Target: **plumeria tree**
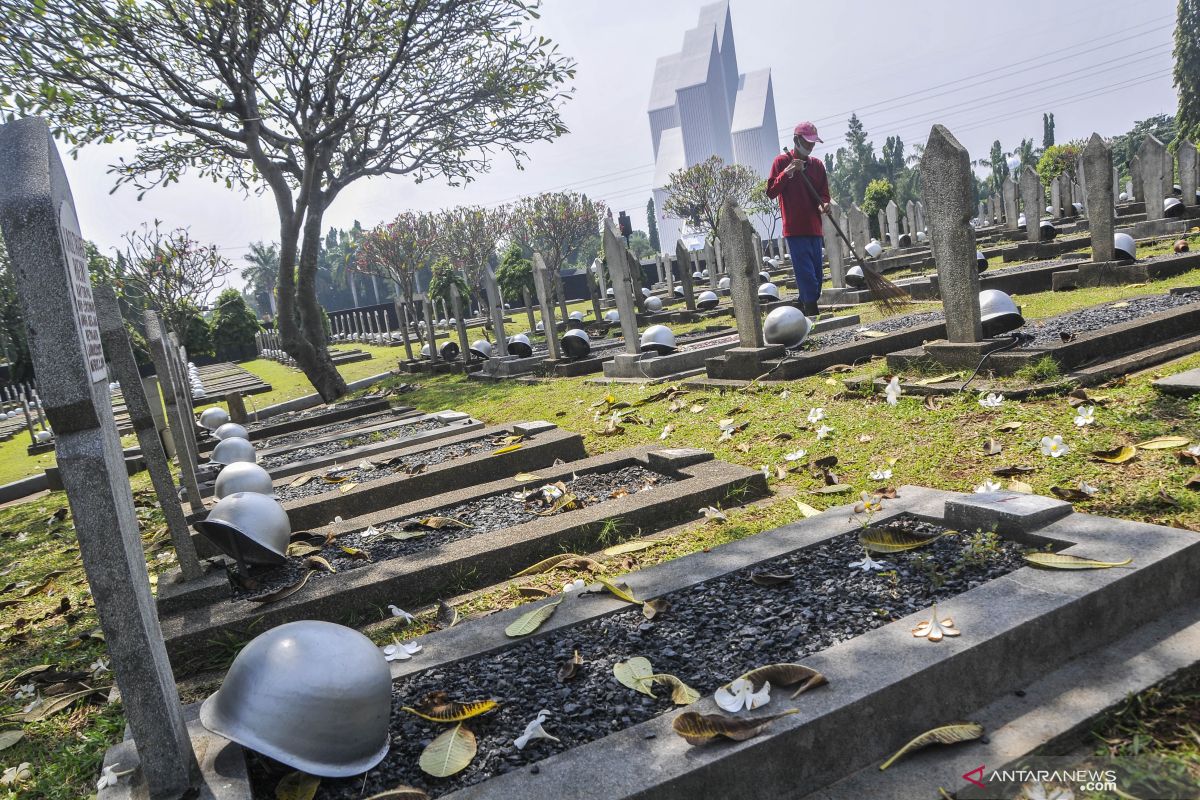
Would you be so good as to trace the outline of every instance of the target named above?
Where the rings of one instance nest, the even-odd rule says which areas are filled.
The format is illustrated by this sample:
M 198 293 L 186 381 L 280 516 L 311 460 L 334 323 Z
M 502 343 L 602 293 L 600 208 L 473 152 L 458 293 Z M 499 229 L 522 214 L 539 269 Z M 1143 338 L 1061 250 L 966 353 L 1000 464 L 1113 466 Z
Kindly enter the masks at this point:
M 589 237 L 597 234 L 606 206 L 602 203 L 589 200 L 585 195 L 573 192 L 550 192 L 522 198 L 515 204 L 512 214 L 512 237 L 527 252 L 540 252 L 552 278 L 555 294 L 564 322 L 568 314 L 560 270 Z
M 705 232 L 711 238 L 716 239 L 721 210 L 729 200 L 744 208 L 750 201 L 752 192 L 760 179 L 750 168 L 736 164 L 727 164 L 718 156 L 713 156 L 703 162 L 671 173 L 665 190 L 669 195 L 664 207 L 664 212 L 673 217 L 684 220 L 694 229 Z
M 417 284 L 418 271 L 430 265 L 441 244 L 437 236 L 437 218 L 433 213 L 408 211 L 400 214 L 390 222 L 379 225 L 364 235 L 356 251 L 356 262 L 359 270 L 389 279 L 394 282 L 409 311 L 409 319 L 416 319 L 412 310 Z
M 486 294 L 483 290 L 484 266 L 495 259 L 499 244 L 508 234 L 511 219 L 508 207 L 490 209 L 479 206 L 461 206 L 440 212 L 436 219 L 437 239 L 439 243 L 438 254 L 446 257 L 453 266 L 463 274 L 472 295 L 477 298 L 485 298 Z
M 73 0 L 54 4 L 39 0 L 7 0 L 0 7 L 0 104 L 18 114 L 43 113 L 59 136 L 76 145 L 123 141 L 133 152 L 112 166 L 117 182 L 144 190 L 176 182 L 188 171 L 240 190 L 270 193 L 279 216 L 278 326 L 283 345 L 326 401 L 348 390 L 326 350 L 323 311 L 316 300 L 316 277 L 325 212 L 346 187 L 363 178 L 408 174 L 418 181 L 438 177 L 458 186 L 487 171 L 497 152 L 524 161 L 524 143 L 555 138 L 566 131 L 560 112 L 575 65 L 530 27 L 538 15 L 539 0 L 311 0 L 307 2 L 242 2 L 238 0 Z

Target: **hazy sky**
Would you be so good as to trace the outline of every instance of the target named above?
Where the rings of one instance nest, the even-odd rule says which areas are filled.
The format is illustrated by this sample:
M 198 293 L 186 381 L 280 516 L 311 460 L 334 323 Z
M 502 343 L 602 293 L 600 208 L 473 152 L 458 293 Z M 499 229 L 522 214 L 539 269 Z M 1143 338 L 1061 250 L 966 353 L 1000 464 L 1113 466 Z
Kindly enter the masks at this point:
M 825 142 L 816 155 L 838 149 L 849 113 L 857 111 L 878 150 L 887 136 L 900 134 L 906 145 L 924 141 L 933 122 L 945 123 L 976 159 L 985 156 L 995 138 L 1009 151 L 1025 136 L 1041 145 L 1043 111 L 1055 113 L 1057 140 L 1123 133 L 1137 120 L 1175 111 L 1176 97 L 1171 82 L 1174 0 L 1094 0 L 1053 3 L 1018 0 L 984 6 L 975 2 L 783 2 L 779 0 L 730 0 L 739 70 L 771 68 L 778 120 L 788 143 L 792 124 L 805 118 L 815 121 Z M 500 157 L 491 172 L 465 188 L 448 188 L 432 180 L 417 186 L 404 177 L 362 181 L 343 192 L 325 216 L 326 226 L 348 227 L 356 219 L 368 228 L 406 209 L 435 209 L 462 204 L 495 205 L 544 190 L 575 189 L 628 213 L 642 229 L 654 170 L 646 108 L 656 58 L 680 50 L 684 31 L 696 25 L 700 0 L 546 0 L 536 31 L 555 40 L 578 64 L 574 96 L 563 113 L 571 133 L 551 143 L 532 144 L 524 171 Z M 198 178 L 149 192 L 140 203 L 131 188 L 109 195 L 113 178 L 105 170 L 123 151 L 119 146 L 95 146 L 66 164 L 84 233 L 106 251 L 120 244 L 123 233 L 158 218 L 168 227 L 187 226 L 198 241 L 217 243 L 237 267 L 250 241 L 278 239 L 274 205 L 268 196 L 248 198 Z

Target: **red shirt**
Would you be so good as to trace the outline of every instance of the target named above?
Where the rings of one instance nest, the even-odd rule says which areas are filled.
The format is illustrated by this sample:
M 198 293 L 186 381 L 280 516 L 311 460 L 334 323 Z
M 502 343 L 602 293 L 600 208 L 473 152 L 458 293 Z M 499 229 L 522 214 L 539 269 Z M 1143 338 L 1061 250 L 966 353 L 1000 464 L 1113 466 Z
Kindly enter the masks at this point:
M 822 215 L 802 177 L 796 173 L 790 177 L 783 172 L 785 168 L 793 159 L 793 150 L 778 156 L 774 159 L 767 182 L 766 195 L 773 199 L 778 197 L 782 215 L 784 237 L 799 236 L 823 236 Z M 823 160 L 810 156 L 807 160 L 805 173 L 824 204 L 828 204 L 830 200 L 827 176 Z

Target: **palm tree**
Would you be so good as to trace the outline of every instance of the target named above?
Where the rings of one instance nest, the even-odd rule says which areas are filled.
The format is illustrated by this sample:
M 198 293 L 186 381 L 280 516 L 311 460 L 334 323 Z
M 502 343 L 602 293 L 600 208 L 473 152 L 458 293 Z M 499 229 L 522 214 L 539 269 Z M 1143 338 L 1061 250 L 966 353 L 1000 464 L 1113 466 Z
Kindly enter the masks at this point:
M 276 315 L 275 291 L 279 269 L 279 257 L 278 246 L 274 243 L 267 245 L 260 241 L 251 244 L 249 250 L 242 258 L 251 265 L 242 269 L 241 276 L 251 288 L 260 311 L 269 311 L 272 317 Z M 265 294 L 268 299 L 268 309 L 262 309 L 260 298 Z

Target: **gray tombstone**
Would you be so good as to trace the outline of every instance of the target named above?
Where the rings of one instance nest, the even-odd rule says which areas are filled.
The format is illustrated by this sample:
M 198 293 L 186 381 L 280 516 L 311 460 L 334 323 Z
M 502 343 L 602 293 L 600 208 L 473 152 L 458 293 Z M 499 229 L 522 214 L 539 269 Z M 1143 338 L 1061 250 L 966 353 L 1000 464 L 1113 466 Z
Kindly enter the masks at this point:
M 522 300 L 527 318 L 530 335 L 534 335 L 536 328 L 536 318 L 534 312 L 534 303 L 527 287 L 522 286 L 521 292 L 522 294 Z
M 1077 159 L 1076 168 L 1077 182 L 1074 188 L 1073 194 L 1076 202 L 1079 202 L 1082 206 L 1084 215 L 1088 215 L 1089 205 L 1087 194 L 1088 178 L 1083 166 L 1084 161 L 1082 152 Z M 1103 179 L 1107 181 L 1108 176 L 1104 174 Z
M 1001 191 L 1005 217 L 1005 227 L 1007 230 L 1014 231 L 1018 230 L 1017 189 L 1015 182 L 1009 177 L 1005 177 L 1001 183 Z
M 726 271 L 724 253 L 720 240 L 718 239 L 715 245 L 719 272 L 723 275 Z M 757 231 L 753 231 L 753 238 L 754 252 L 759 263 L 763 263 L 763 251 L 761 239 Z M 710 271 L 710 278 L 711 288 L 715 291 L 719 282 L 719 276 L 717 271 Z
M 596 267 L 596 272 L 602 303 L 606 307 L 611 307 L 612 304 L 607 295 L 607 290 L 609 282 L 606 273 L 605 265 L 602 260 L 597 259 L 593 262 Z
M 1142 177 L 1141 158 L 1136 154 L 1131 158 L 1128 166 L 1132 185 L 1130 200 L 1145 201 L 1145 195 Z
M 888 202 L 885 211 L 887 225 L 888 237 L 893 248 L 899 248 L 898 211 L 898 207 L 894 199 Z M 982 203 L 981 205 L 981 217 L 982 215 Z
M 1198 162 L 1196 145 L 1189 141 L 1182 141 L 1177 149 L 1178 165 L 1180 176 L 1180 184 L 1182 191 L 1182 200 L 1185 206 L 1197 205 L 1196 196 L 1198 177 L 1197 168 Z
M 691 253 L 682 240 L 677 240 L 676 247 L 676 266 L 683 289 L 686 308 L 690 311 L 694 311 L 696 307 L 692 278 L 693 267 Z
M 507 357 L 508 353 L 504 328 L 504 310 L 500 292 L 492 267 L 490 263 L 484 265 L 483 274 L 483 280 L 485 292 L 490 310 L 492 328 L 495 341 L 493 348 L 493 357 Z
M 1111 180 L 1112 182 L 1112 192 L 1115 203 L 1120 194 L 1119 175 L 1118 169 L 1114 166 L 1112 170 Z
M 918 232 L 925 231 L 926 227 L 925 209 L 924 204 L 921 200 L 916 200 L 915 207 L 916 229 Z
M 151 594 L 138 524 L 107 387 L 103 347 L 92 294 L 83 239 L 66 176 L 44 119 L 25 117 L 0 129 L 0 225 L 10 256 L 24 318 L 28 321 L 28 343 L 46 409 L 56 434 L 57 463 L 68 497 L 85 570 L 151 798 L 176 798 L 189 791 L 198 770 Z
M 560 360 L 561 356 L 556 329 L 551 293 L 551 280 L 550 273 L 540 253 L 534 251 L 533 256 L 533 275 L 548 352 L 550 360 L 556 361 Z
M 970 159 L 967 151 L 944 126 L 934 124 L 920 164 L 922 186 L 929 201 L 929 230 L 935 257 L 946 320 L 947 338 L 951 343 L 971 343 L 983 340 L 979 302 L 979 276 L 976 264 L 976 247 L 973 229 L 968 223 L 973 205 L 973 189 Z
M 666 295 L 667 300 L 674 298 L 674 278 L 671 257 L 669 256 L 660 256 L 663 272 L 663 279 Z
M 980 200 L 978 208 L 978 218 L 981 227 L 985 226 L 987 223 L 988 206 L 985 200 Z
M 468 339 L 462 299 L 457 286 L 452 283 L 450 288 L 452 308 L 456 322 L 455 326 L 458 334 L 462 368 L 464 374 L 468 372 L 468 365 L 470 361 L 470 343 Z
M 1064 172 L 1060 177 L 1060 194 L 1065 215 L 1068 216 L 1075 216 L 1074 204 L 1073 179 L 1068 173 Z
M 1051 208 L 1051 216 L 1055 219 L 1060 219 L 1062 216 L 1062 188 L 1061 176 L 1057 176 L 1051 180 L 1050 186 Z
M 841 250 L 843 261 L 849 260 L 852 256 L 851 249 L 847 241 L 840 236 L 837 236 L 838 246 Z M 838 210 L 838 222 L 840 227 L 843 232 L 850 231 L 848 217 L 845 211 Z
M 625 258 L 626 247 L 612 219 L 605 217 L 603 233 L 604 250 L 613 285 L 615 299 L 620 319 L 620 324 L 624 338 L 624 351 L 631 354 L 641 353 L 636 318 L 636 307 L 634 303 L 634 286 L 628 273 L 628 264 Z M 686 271 L 686 261 L 681 270 Z M 690 288 L 690 273 L 689 283 L 684 286 Z M 690 307 L 695 308 L 693 299 Z
M 1164 217 L 1164 199 L 1169 188 L 1165 181 L 1164 168 L 1167 148 L 1152 134 L 1146 136 L 1138 152 L 1138 157 L 1140 164 L 1147 220 L 1156 220 Z
M 191 408 L 183 406 L 184 396 L 181 392 L 175 374 L 169 346 L 158 316 L 153 311 L 145 311 L 144 316 L 147 342 L 159 382 L 177 462 L 180 466 L 181 480 L 188 496 L 188 503 L 193 512 L 204 511 L 196 473 L 195 441 L 192 432 L 194 425 Z
M 705 261 L 705 269 L 708 271 L 710 279 L 714 281 L 718 279 L 717 259 L 716 255 L 717 249 L 716 239 L 710 235 L 706 240 L 703 253 Z
M 881 245 L 895 247 L 895 242 L 889 241 L 886 230 L 886 217 L 883 209 L 879 209 L 876 214 L 876 218 L 879 234 L 879 240 Z
M 856 203 L 851 205 L 848 213 L 850 229 L 850 235 L 855 251 L 860 259 L 866 259 L 866 246 L 870 240 L 868 218 Z
M 394 304 L 398 319 L 398 325 L 407 360 L 412 362 L 413 358 L 412 345 L 409 336 L 410 331 L 408 315 L 407 313 L 408 307 L 407 303 L 399 297 L 395 297 Z
M 1090 194 L 1088 202 L 1089 212 L 1089 230 L 1094 262 L 1113 261 L 1114 255 L 1115 205 L 1110 178 L 1112 171 L 1112 152 L 1110 147 L 1097 133 L 1093 133 L 1083 151 L 1082 158 L 1085 184 Z
M 830 214 L 822 216 L 822 228 L 824 248 L 829 263 L 832 286 L 836 288 L 845 288 L 845 273 L 846 269 L 843 254 L 842 243 L 831 218 L 843 216 L 835 200 L 830 203 Z
M 436 312 L 434 304 L 430 297 L 427 294 L 423 302 L 423 309 L 426 322 L 426 333 L 427 343 L 430 349 L 429 358 L 431 363 L 437 362 L 439 358 L 436 329 Z
M 910 234 L 915 240 L 916 229 L 915 204 L 910 200 L 906 203 L 905 210 L 905 216 L 907 223 L 907 229 Z
M 727 246 L 731 296 L 738 333 L 740 348 L 763 348 L 765 343 L 760 320 L 760 308 L 758 296 L 758 282 L 759 262 L 754 256 L 751 235 L 752 227 L 745 212 L 729 201 L 722 210 L 719 226 L 719 235 Z
M 1040 239 L 1040 226 L 1044 205 L 1044 192 L 1038 175 L 1028 164 L 1021 169 L 1019 182 L 1022 203 L 1026 217 L 1027 241 L 1037 243 Z
M 169 534 L 176 552 L 181 572 L 186 581 L 201 578 L 204 573 L 197 556 L 170 471 L 166 455 L 159 437 L 149 401 L 145 393 L 115 294 L 111 286 L 100 284 L 93 291 L 102 341 L 121 389 L 125 404 L 164 516 Z

